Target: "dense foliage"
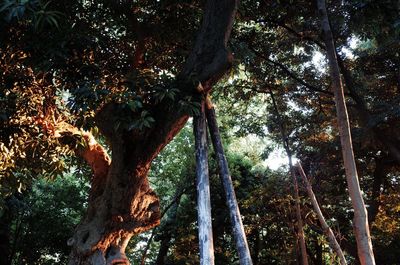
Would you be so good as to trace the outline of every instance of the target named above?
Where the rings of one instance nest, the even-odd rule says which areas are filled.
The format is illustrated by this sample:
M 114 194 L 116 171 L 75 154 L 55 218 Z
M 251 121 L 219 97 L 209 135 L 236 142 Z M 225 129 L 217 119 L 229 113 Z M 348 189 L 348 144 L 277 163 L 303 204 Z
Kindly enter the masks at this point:
M 192 45 L 202 12 L 203 1 L 113 1 L 109 0 L 93 1 L 1 0 L 0 5 L 0 236 L 0 249 L 12 257 L 12 264 L 49 264 L 66 262 L 69 250 L 66 243 L 85 208 L 90 172 L 74 151 L 78 143 L 65 145 L 55 134 L 57 124 L 64 122 L 89 131 L 108 148 L 94 121 L 94 114 L 108 102 L 119 102 L 122 114 L 116 130 L 144 129 L 155 125 L 153 108 L 161 102 L 176 104 L 191 114 L 199 111 L 195 96 L 180 95 L 176 76 Z M 277 159 L 271 159 L 282 148 L 281 127 L 285 130 L 290 148 L 310 176 L 315 193 L 349 260 L 356 264 L 357 256 L 351 222 L 353 214 L 347 193 L 331 85 L 321 36 L 316 4 L 312 1 L 266 1 L 241 1 L 230 44 L 235 60 L 230 75 L 214 87 L 213 94 L 246 232 L 254 264 L 294 264 L 298 258 L 292 185 L 285 166 L 279 167 Z M 362 187 L 367 204 L 372 237 L 377 264 L 397 264 L 400 253 L 400 74 L 400 8 L 398 0 L 353 0 L 349 1 L 327 1 L 350 115 L 354 149 Z M 127 251 L 133 264 L 138 264 L 148 243 L 146 264 L 196 264 L 198 251 L 195 204 L 193 137 L 189 127 L 185 127 L 180 134 L 163 152 L 152 165 L 151 185 L 160 197 L 164 214 L 160 227 L 132 240 Z M 214 158 L 210 154 L 210 167 L 216 264 L 238 264 L 227 212 Z M 312 264 L 326 264 L 337 261 L 329 247 L 304 190 L 300 190 L 308 254 Z M 271 94 L 276 100 L 277 108 L 271 103 Z

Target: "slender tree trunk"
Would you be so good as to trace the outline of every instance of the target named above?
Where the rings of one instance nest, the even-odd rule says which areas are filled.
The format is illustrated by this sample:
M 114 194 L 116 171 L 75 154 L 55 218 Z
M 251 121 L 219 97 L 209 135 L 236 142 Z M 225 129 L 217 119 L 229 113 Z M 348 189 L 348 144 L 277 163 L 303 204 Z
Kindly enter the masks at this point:
M 225 156 L 217 122 L 214 108 L 209 98 L 207 98 L 206 110 L 207 121 L 214 149 L 217 156 L 217 161 L 219 168 L 220 176 L 226 196 L 226 200 L 229 211 L 232 227 L 240 262 L 241 265 L 252 265 L 252 262 L 248 245 L 241 218 L 240 212 L 230 174 L 227 160 Z
M 183 187 L 182 185 L 183 184 L 179 185 L 176 191 L 173 199 L 164 209 L 161 215 L 160 219 L 162 219 L 169 210 L 171 209 L 172 213 L 171 212 L 171 217 L 166 220 L 167 224 L 165 225 L 173 224 L 176 220 L 178 207 L 179 207 L 181 197 L 185 192 L 187 187 Z M 153 230 L 150 237 L 147 242 L 146 245 L 145 249 L 143 251 L 140 263 L 142 265 L 144 265 L 147 257 L 148 250 L 149 250 L 154 237 L 158 231 L 160 227 L 154 229 Z
M 345 86 L 349 91 L 349 96 L 353 99 L 356 104 L 354 106 L 360 118 L 363 127 L 367 129 L 368 123 L 372 118 L 369 110 L 363 97 L 359 95 L 355 89 L 356 85 L 363 85 L 361 84 L 357 84 L 350 72 L 346 67 L 343 61 L 339 55 L 336 50 L 336 55 Z M 395 139 L 395 141 L 391 140 L 392 136 L 390 137 L 385 136 L 379 128 L 372 128 L 373 135 L 390 153 L 393 158 L 397 161 L 397 164 L 400 164 L 400 150 L 397 146 L 399 141 Z M 304 86 L 311 90 L 327 94 L 330 92 L 319 88 L 307 83 L 303 80 L 290 71 L 283 65 L 277 62 L 271 60 L 267 58 L 253 49 L 251 50 L 260 57 L 272 64 L 279 67 L 282 70 L 290 77 Z M 304 35 L 297 32 L 283 23 L 272 21 L 278 26 L 280 26 L 287 30 L 290 33 L 302 40 L 306 40 L 310 41 L 316 45 L 323 50 L 326 50 L 326 48 L 323 44 L 316 40 L 312 38 L 306 37 Z
M 290 171 L 294 186 L 294 193 L 296 213 L 297 225 L 297 235 L 296 235 L 300 248 L 302 261 L 302 265 L 308 265 L 307 251 L 305 241 L 303 226 L 303 222 L 301 214 L 300 203 L 299 192 L 298 187 L 298 183 L 294 167 L 292 161 L 292 154 L 290 148 L 286 131 L 275 100 L 272 90 L 270 90 L 271 99 L 276 113 L 281 133 L 282 143 L 286 152 L 288 159 Z
M 214 254 L 213 239 L 211 215 L 211 202 L 210 197 L 209 174 L 208 161 L 207 138 L 207 132 L 205 112 L 205 104 L 202 102 L 201 110 L 199 115 L 194 117 L 194 132 L 195 138 L 196 160 L 197 194 L 198 220 L 199 239 L 200 257 L 200 265 L 214 265 Z
M 161 242 L 158 254 L 155 262 L 154 265 L 164 265 L 165 263 L 168 252 L 170 245 L 170 243 L 172 236 L 169 232 L 168 234 L 164 235 L 165 236 L 161 241 Z
M 258 265 L 260 264 L 259 260 L 260 250 L 260 233 L 258 229 L 259 228 L 255 228 L 251 234 L 250 235 L 253 239 L 254 245 L 253 243 L 252 253 L 252 257 L 254 264 L 254 265 Z
M 381 188 L 385 175 L 385 163 L 384 159 L 376 159 L 375 164 L 375 168 L 373 176 L 372 192 L 370 200 L 370 207 L 368 213 L 368 220 L 371 225 L 375 220 L 376 216 L 377 215 L 380 203 Z
M 156 233 L 157 228 L 154 228 L 152 231 L 152 232 L 148 240 L 147 241 L 145 248 L 142 253 L 142 256 L 140 260 L 140 265 L 145 265 L 146 260 L 148 252 L 148 250 L 149 250 L 154 237 Z
M 348 114 L 345 102 L 342 82 L 335 50 L 335 46 L 325 3 L 325 0 L 318 0 L 318 6 L 327 54 L 335 98 L 339 130 L 345 169 L 349 192 L 354 211 L 354 229 L 357 243 L 358 255 L 362 265 L 374 265 L 375 261 L 373 252 L 371 239 L 369 230 L 367 210 L 366 209 L 359 184 L 358 174 L 356 167 L 352 144 Z
M 286 152 L 289 160 L 289 165 L 292 178 L 294 185 L 294 191 L 296 208 L 297 228 L 297 236 L 300 246 L 301 255 L 302 259 L 302 265 L 308 265 L 307 251 L 306 248 L 304 232 L 303 227 L 304 227 L 302 217 L 301 215 L 300 202 L 298 184 L 297 179 L 293 165 L 292 160 L 292 156 L 289 150 L 288 148 Z
M 318 202 L 312 189 L 312 187 L 302 167 L 300 161 L 297 165 L 297 167 L 298 171 L 306 185 L 306 187 L 307 191 L 312 203 L 314 210 L 316 213 L 321 224 L 322 228 L 330 243 L 331 248 L 335 251 L 340 260 L 340 264 L 343 265 L 347 265 L 347 262 L 345 258 L 342 250 L 338 242 L 337 241 L 333 232 L 326 222 L 326 221 L 319 206 Z
M 155 265 L 164 265 L 166 260 L 169 249 L 170 248 L 171 240 L 173 236 L 175 229 L 169 230 L 168 227 L 173 226 L 175 222 L 176 224 L 177 218 L 177 211 L 179 206 L 178 202 L 176 203 L 175 203 L 171 210 L 171 216 L 167 219 L 166 224 L 166 229 L 162 235 L 162 238 L 158 254 L 156 260 Z
M 316 251 L 316 264 L 321 265 L 323 265 L 323 251 L 322 242 L 318 242 L 320 241 L 316 238 L 315 244 L 316 246 L 315 245 Z
M 173 201 L 167 207 L 162 215 L 163 216 L 170 207 L 170 214 L 169 214 L 164 226 L 165 230 L 162 236 L 162 240 L 158 255 L 156 260 L 155 265 L 164 265 L 170 246 L 171 240 L 176 230 L 176 225 L 174 226 L 177 220 L 177 216 L 181 198 L 187 188 L 183 186 L 187 183 L 181 183 L 177 189 L 175 193 Z M 170 230 L 169 227 L 173 227 Z
M 362 86 L 362 84 L 357 84 L 355 80 L 352 76 L 350 71 L 346 67 L 342 59 L 335 50 L 339 68 L 343 77 L 343 82 L 348 90 L 350 96 L 355 102 L 355 108 L 357 111 L 361 121 L 362 126 L 367 130 L 370 122 L 373 118 L 367 106 L 367 104 L 362 96 L 358 94 L 357 90 L 354 88 L 358 85 Z M 397 164 L 400 164 L 400 150 L 398 146 L 396 137 L 387 137 L 383 131 L 376 127 L 371 128 L 374 138 L 378 140 L 388 150 L 391 156 L 396 160 Z

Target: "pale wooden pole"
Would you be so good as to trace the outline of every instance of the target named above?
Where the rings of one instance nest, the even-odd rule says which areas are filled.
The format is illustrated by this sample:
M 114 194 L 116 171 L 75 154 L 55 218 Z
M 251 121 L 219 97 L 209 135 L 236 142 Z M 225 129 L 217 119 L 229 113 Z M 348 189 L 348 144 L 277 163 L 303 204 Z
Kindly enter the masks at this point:
M 225 193 L 227 206 L 228 206 L 232 229 L 239 257 L 239 263 L 242 265 L 253 265 L 244 229 L 241 218 L 240 212 L 235 193 L 227 161 L 222 143 L 216 118 L 215 110 L 209 98 L 207 98 L 206 105 L 206 115 L 211 138 L 216 155 L 221 179 Z
M 203 101 L 199 115 L 195 116 L 193 120 L 194 125 L 194 129 L 196 157 L 197 197 L 198 217 L 199 248 L 200 250 L 200 265 L 214 265 L 214 258 L 213 235 L 212 230 L 211 207 L 210 195 L 209 174 L 208 161 L 207 138 L 207 131 L 205 113 L 205 105 Z
M 325 217 L 324 217 L 320 208 L 318 202 L 314 193 L 311 185 L 302 167 L 300 161 L 299 163 L 298 161 L 297 166 L 298 171 L 306 185 L 307 192 L 308 194 L 314 209 L 321 224 L 323 231 L 327 237 L 329 241 L 330 246 L 336 253 L 339 258 L 340 262 L 341 265 L 347 265 L 347 262 L 345 258 L 342 250 L 333 232 L 329 226 L 326 222 Z
M 343 86 L 338 64 L 335 45 L 327 11 L 325 0 L 318 0 L 318 7 L 327 55 L 335 100 L 338 124 L 345 170 L 349 193 L 354 211 L 354 217 L 353 224 L 357 245 L 358 255 L 362 265 L 375 265 L 375 262 L 369 228 L 367 212 L 360 187 L 358 175 L 353 151 L 349 120 L 347 109 L 345 102 Z

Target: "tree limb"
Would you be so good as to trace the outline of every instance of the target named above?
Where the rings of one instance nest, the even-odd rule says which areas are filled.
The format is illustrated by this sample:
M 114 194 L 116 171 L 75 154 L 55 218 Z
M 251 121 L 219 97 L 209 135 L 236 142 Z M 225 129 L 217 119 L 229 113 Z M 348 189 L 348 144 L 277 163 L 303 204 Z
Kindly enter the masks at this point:
M 90 195 L 92 199 L 100 195 L 101 195 L 103 189 L 106 182 L 109 169 L 111 163 L 111 159 L 102 145 L 98 143 L 91 133 L 75 127 L 65 122 L 60 122 L 54 126 L 53 137 L 58 138 L 61 143 L 69 145 L 77 155 L 83 158 L 93 171 L 93 175 L 91 179 L 91 186 L 92 184 Z

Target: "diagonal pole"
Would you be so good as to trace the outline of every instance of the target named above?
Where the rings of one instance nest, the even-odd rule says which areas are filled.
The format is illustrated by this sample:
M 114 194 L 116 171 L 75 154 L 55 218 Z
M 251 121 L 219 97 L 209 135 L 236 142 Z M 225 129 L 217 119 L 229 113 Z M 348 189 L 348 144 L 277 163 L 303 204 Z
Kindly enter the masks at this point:
M 336 238 L 332 230 L 326 222 L 325 218 L 323 215 L 318 202 L 312 188 L 311 184 L 308 179 L 302 167 L 300 161 L 299 163 L 298 161 L 297 166 L 298 171 L 306 185 L 306 187 L 308 194 L 313 206 L 314 210 L 316 213 L 321 224 L 323 231 L 327 237 L 329 241 L 329 243 L 331 247 L 336 253 L 339 258 L 340 262 L 341 265 L 347 265 L 347 262 L 340 246 L 336 239 Z
M 241 217 L 232 182 L 231 176 L 229 171 L 227 159 L 226 159 L 216 118 L 215 110 L 208 96 L 207 98 L 205 110 L 209 129 L 214 149 L 217 156 L 217 161 L 220 173 L 221 182 L 222 182 L 226 197 L 227 204 L 229 211 L 234 236 L 239 257 L 240 265 L 252 265 L 252 262 L 248 245 L 242 222 Z

